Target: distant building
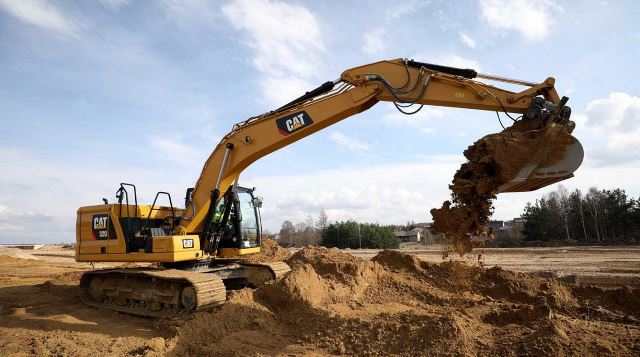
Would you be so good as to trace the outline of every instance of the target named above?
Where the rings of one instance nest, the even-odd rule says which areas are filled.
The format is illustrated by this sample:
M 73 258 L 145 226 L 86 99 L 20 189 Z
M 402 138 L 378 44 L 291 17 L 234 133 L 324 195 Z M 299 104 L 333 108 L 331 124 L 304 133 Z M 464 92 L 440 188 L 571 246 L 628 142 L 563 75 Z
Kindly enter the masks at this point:
M 442 243 L 444 240 L 443 236 L 438 232 L 432 229 L 432 223 L 419 223 L 414 225 L 414 228 L 410 231 L 402 231 L 398 226 L 394 232 L 394 233 L 400 240 L 402 242 L 417 242 L 425 245 Z
M 504 227 L 504 221 L 498 220 L 494 220 L 490 221 L 490 226 L 493 232 L 497 232 Z
M 526 221 L 527 220 L 521 217 L 517 217 L 511 220 L 504 221 L 502 227 L 498 227 L 497 223 L 494 227 L 494 222 L 501 222 L 499 221 L 492 221 L 491 224 L 493 230 L 493 234 L 497 243 L 500 244 L 506 244 L 511 246 L 516 245 L 523 241 L 524 237 L 522 233 Z
M 401 242 L 405 243 L 410 242 L 420 242 L 421 238 L 422 228 L 415 227 L 413 230 L 405 232 L 406 231 L 395 231 L 394 234 L 399 238 Z

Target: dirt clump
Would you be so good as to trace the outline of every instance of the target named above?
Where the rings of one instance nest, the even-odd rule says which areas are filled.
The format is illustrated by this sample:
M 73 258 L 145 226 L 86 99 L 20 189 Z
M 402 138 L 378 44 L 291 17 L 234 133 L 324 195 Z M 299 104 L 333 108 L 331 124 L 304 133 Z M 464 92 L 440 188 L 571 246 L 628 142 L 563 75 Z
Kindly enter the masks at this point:
M 451 191 L 451 200 L 445 201 L 442 206 L 431 210 L 434 223 L 432 228 L 446 235 L 452 250 L 463 255 L 482 244 L 481 241 L 473 241 L 471 237 L 490 237 L 492 233 L 488 225 L 490 217 L 493 212 L 493 201 L 501 186 L 516 177 L 518 173 L 530 163 L 538 163 L 544 166 L 551 164 L 564 157 L 567 146 L 576 141 L 565 127 L 560 125 L 546 125 L 540 121 L 525 121 L 521 120 L 499 133 L 484 136 L 464 151 L 464 155 L 467 160 L 454 175 L 452 183 L 449 187 Z
M 293 270 L 278 281 L 253 290 L 247 289 L 231 293 L 227 303 L 219 309 L 210 313 L 200 313 L 176 328 L 178 335 L 171 341 L 169 354 L 184 355 L 214 354 L 219 355 L 365 355 L 369 356 L 460 355 L 591 355 L 613 351 L 619 355 L 636 355 L 640 350 L 640 310 L 633 311 L 637 289 L 613 293 L 602 291 L 578 291 L 563 283 L 552 279 L 511 272 L 498 268 L 486 269 L 461 262 L 428 263 L 398 251 L 384 250 L 368 262 L 335 249 L 308 247 L 297 252 L 287 260 Z M 578 302 L 586 299 L 607 313 L 585 315 Z M 615 301 L 621 305 L 630 304 L 625 317 L 614 319 L 621 311 L 618 305 L 597 305 L 602 301 Z
M 288 259 L 292 254 L 290 251 L 280 246 L 279 244 L 272 240 L 267 238 L 263 238 L 260 252 L 256 254 L 253 254 L 244 259 L 245 262 L 250 263 L 266 263 L 280 261 L 284 261 Z

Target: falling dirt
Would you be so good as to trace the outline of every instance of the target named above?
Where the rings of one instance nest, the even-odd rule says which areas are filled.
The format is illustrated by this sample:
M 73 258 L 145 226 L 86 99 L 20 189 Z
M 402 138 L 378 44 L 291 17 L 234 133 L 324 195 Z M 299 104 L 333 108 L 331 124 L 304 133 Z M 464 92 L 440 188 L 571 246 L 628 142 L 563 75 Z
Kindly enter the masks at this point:
M 259 253 L 251 255 L 244 260 L 245 262 L 252 263 L 266 263 L 280 261 L 285 261 L 290 257 L 292 253 L 288 250 L 283 248 L 274 241 L 270 239 L 262 239 L 262 245 Z
M 520 170 L 532 162 L 548 165 L 564 157 L 567 145 L 572 144 L 575 140 L 564 126 L 556 125 L 543 126 L 543 122 L 534 120 L 528 121 L 521 120 L 499 133 L 485 136 L 466 149 L 463 155 L 468 159 L 455 174 L 451 186 L 451 200 L 444 202 L 441 208 L 435 208 L 431 210 L 434 223 L 432 228 L 444 234 L 451 245 L 450 249 L 462 255 L 481 245 L 482 240 L 471 240 L 472 237 L 490 237 L 492 233 L 488 223 L 493 210 L 492 202 L 501 186 L 517 176 Z
M 639 291 L 626 288 L 608 291 L 594 289 L 574 288 L 557 281 L 506 271 L 499 268 L 486 269 L 457 262 L 429 263 L 396 251 L 382 251 L 369 262 L 334 249 L 308 247 L 296 253 L 288 261 L 293 270 L 279 281 L 254 290 L 246 289 L 231 293 L 227 303 L 217 311 L 199 314 L 176 328 L 176 337 L 171 342 L 173 355 L 365 355 L 369 356 L 460 355 L 585 355 L 614 354 L 631 356 L 640 353 Z

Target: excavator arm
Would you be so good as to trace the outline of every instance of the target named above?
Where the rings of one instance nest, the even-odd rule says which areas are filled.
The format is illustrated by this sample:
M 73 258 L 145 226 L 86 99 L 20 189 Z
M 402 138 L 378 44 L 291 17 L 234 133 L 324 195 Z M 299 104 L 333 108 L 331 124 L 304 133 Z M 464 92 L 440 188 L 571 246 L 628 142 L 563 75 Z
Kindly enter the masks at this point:
M 226 298 L 226 287 L 260 286 L 269 281 L 276 280 L 291 269 L 283 262 L 267 263 L 242 259 L 260 251 L 259 198 L 254 196 L 252 190 L 238 186 L 238 177 L 245 168 L 264 156 L 348 117 L 367 110 L 380 101 L 392 102 L 405 114 L 416 113 L 424 104 L 522 114 L 522 118 L 501 132 L 483 137 L 464 152 L 467 159 L 455 175 L 451 187 L 453 205 L 445 202 L 442 208 L 432 210 L 435 227 L 456 239 L 481 232 L 491 212 L 491 201 L 495 193 L 532 190 L 572 176 L 582 160 L 582 149 L 578 141 L 570 135 L 574 125 L 569 119 L 570 109 L 565 106 L 567 98 L 560 98 L 554 88 L 552 77 L 539 84 L 479 74 L 474 71 L 397 59 L 378 62 L 346 70 L 339 79 L 324 84 L 278 109 L 237 123 L 216 147 L 206 162 L 195 187 L 187 190 L 184 209 L 174 209 L 169 193 L 159 192 L 151 205 L 138 205 L 135 186 L 122 183 L 117 193 L 118 203 L 81 207 L 78 211 L 76 227 L 76 260 L 88 262 L 151 262 L 161 264 L 162 268 L 119 268 L 84 272 L 80 282 L 81 298 L 86 304 L 144 316 L 165 317 L 209 309 L 224 302 Z M 475 79 L 480 78 L 526 86 L 524 91 L 515 93 L 480 82 Z M 155 205 L 160 194 L 168 196 L 170 207 Z M 127 188 L 132 189 L 133 200 L 130 204 Z M 463 247 L 471 246 L 467 240 L 459 240 Z
M 380 101 L 392 102 L 402 111 L 408 114 L 416 112 L 411 106 L 433 105 L 522 114 L 521 127 L 538 129 L 542 126 L 555 125 L 562 126 L 570 133 L 575 125 L 569 120 L 570 108 L 565 106 L 567 98 L 560 98 L 554 87 L 555 79 L 549 78 L 539 84 L 480 74 L 473 70 L 448 67 L 401 59 L 387 61 L 382 61 L 346 70 L 338 80 L 327 83 L 278 109 L 235 124 L 231 131 L 221 140 L 208 159 L 194 188 L 188 192 L 185 209 L 176 230 L 176 234 L 190 234 L 206 232 L 213 211 L 212 202 L 217 202 L 221 197 L 221 189 L 225 190 L 234 184 L 243 170 L 257 160 L 277 150 L 353 115 L 365 111 Z M 479 82 L 474 78 L 480 78 L 522 85 L 528 88 L 517 93 Z M 582 160 L 582 152 L 580 147 L 575 149 L 570 172 L 564 172 L 563 179 L 571 176 Z M 532 166 L 520 173 L 520 181 L 526 181 L 537 165 Z M 510 191 L 508 187 L 504 187 L 500 192 Z M 534 185 L 526 188 L 531 189 L 539 188 Z

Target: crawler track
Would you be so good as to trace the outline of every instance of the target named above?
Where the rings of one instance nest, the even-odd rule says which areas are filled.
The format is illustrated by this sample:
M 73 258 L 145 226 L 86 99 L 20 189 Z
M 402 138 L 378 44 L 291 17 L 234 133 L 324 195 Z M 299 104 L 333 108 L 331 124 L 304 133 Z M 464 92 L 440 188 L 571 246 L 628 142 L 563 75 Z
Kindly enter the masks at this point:
M 149 269 L 142 268 L 97 270 L 84 273 L 80 283 L 82 301 L 88 305 L 136 315 L 152 317 L 174 317 L 208 309 L 224 303 L 226 299 L 225 281 L 243 282 L 236 287 L 250 286 L 257 287 L 278 279 L 291 269 L 285 262 L 261 263 L 248 263 L 234 262 L 218 266 L 206 261 L 179 267 L 182 269 Z
M 171 317 L 208 309 L 224 303 L 226 299 L 226 290 L 222 279 L 214 274 L 207 274 L 171 269 L 166 270 L 156 269 L 110 269 L 106 270 L 99 270 L 83 273 L 80 284 L 82 301 L 88 305 L 110 309 L 131 314 L 153 317 Z
M 272 280 L 277 280 L 281 278 L 285 274 L 292 270 L 286 263 L 278 261 L 279 262 L 261 263 L 249 263 L 241 262 L 240 265 L 247 267 L 262 268 L 262 269 L 266 268 L 271 271 L 272 276 Z

